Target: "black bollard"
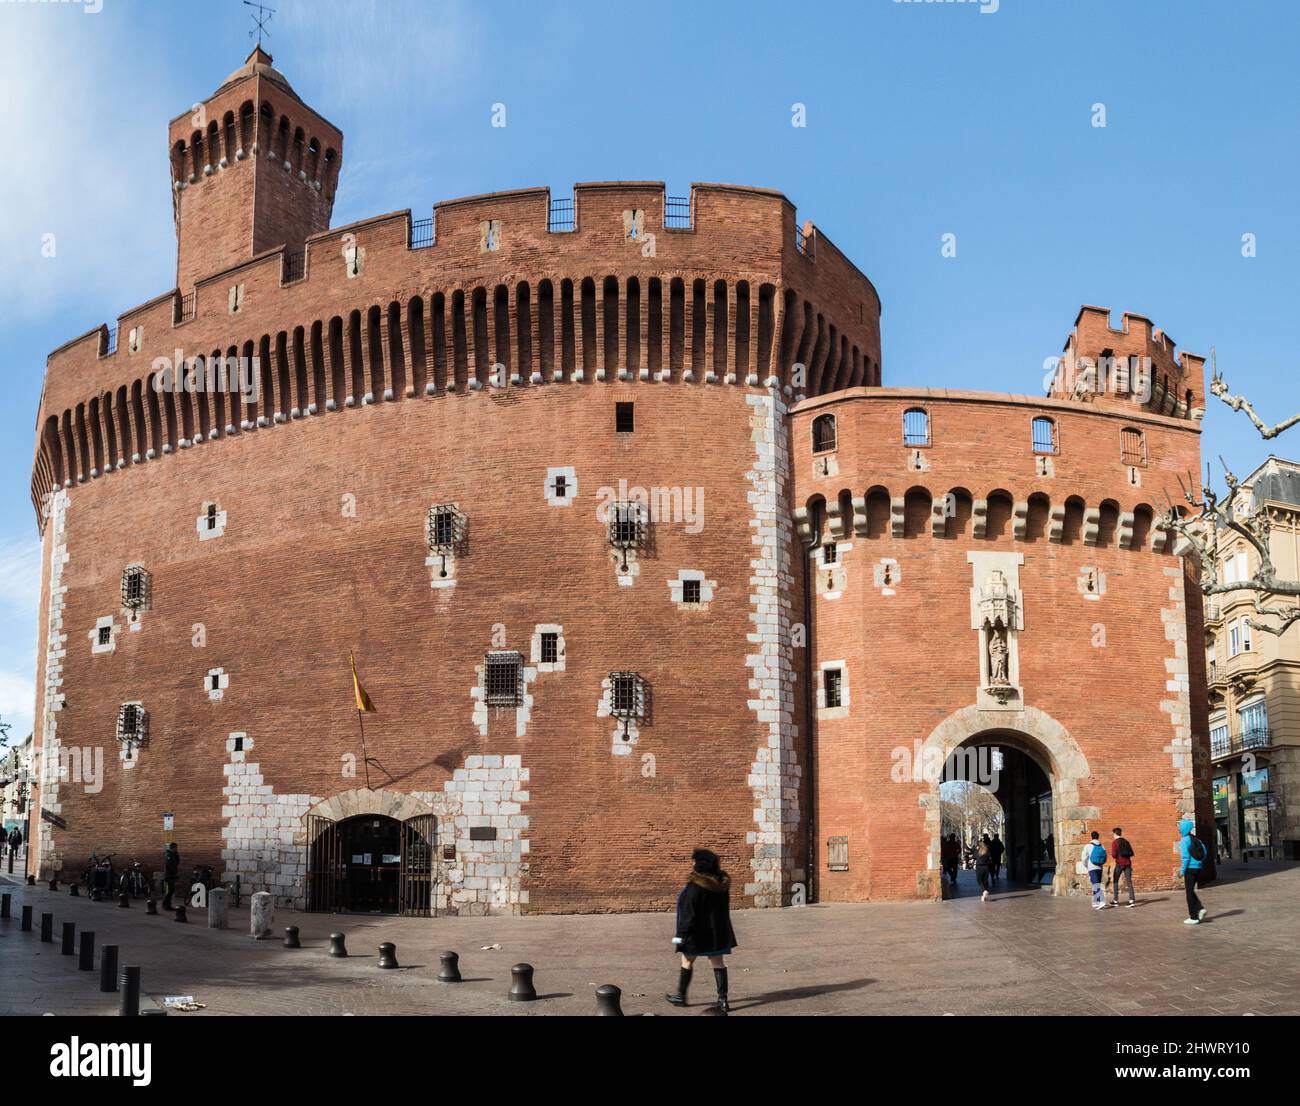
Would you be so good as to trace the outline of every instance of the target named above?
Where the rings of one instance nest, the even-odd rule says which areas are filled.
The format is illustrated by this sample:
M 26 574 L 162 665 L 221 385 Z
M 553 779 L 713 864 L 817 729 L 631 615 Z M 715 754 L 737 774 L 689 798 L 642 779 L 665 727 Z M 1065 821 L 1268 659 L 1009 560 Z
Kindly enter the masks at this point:
M 118 904 L 119 908 L 130 908 L 131 904 L 129 892 L 122 892 L 118 898 Z
M 379 945 L 379 958 L 378 967 L 382 969 L 394 969 L 399 968 L 399 964 L 396 958 L 396 948 L 395 943 L 387 942 Z
M 44 943 L 52 943 L 53 939 L 53 913 L 43 912 L 41 916 L 41 921 L 40 940 Z
M 164 1008 L 149 1008 L 140 1012 L 141 1016 L 166 1016 L 168 1011 Z
M 614 985 L 608 984 L 596 988 L 596 1016 L 624 1016 L 620 1003 L 621 995 L 621 989 Z
M 288 949 L 294 949 L 301 948 L 299 936 L 299 928 L 295 926 L 289 926 L 285 928 L 285 936 L 283 946 Z
M 440 969 L 436 979 L 443 982 L 461 982 L 462 978 L 458 966 L 458 954 L 453 951 L 446 951 L 440 954 Z
M 70 897 L 79 897 L 79 885 L 76 883 L 72 883 L 70 886 Z
M 181 923 L 186 923 L 188 919 L 187 918 L 186 908 L 183 904 L 174 908 L 174 921 Z
M 95 935 L 93 931 L 83 931 L 80 936 L 79 961 L 78 967 L 80 971 L 94 971 L 94 957 Z
M 139 1016 L 140 977 L 141 971 L 139 966 L 123 966 L 119 975 L 120 999 L 119 1016 Z
M 526 963 L 515 964 L 511 969 L 512 982 L 508 997 L 512 1001 L 533 1001 L 538 997 L 533 984 L 534 967 Z
M 11 894 L 7 892 L 0 895 L 0 919 L 9 919 L 11 910 Z
M 57 893 L 58 887 L 58 883 L 57 878 L 51 878 L 49 882 L 49 890 Z
M 34 874 L 28 874 L 26 882 L 28 886 L 35 886 L 36 882 L 36 878 Z
M 22 905 L 22 914 L 21 929 L 25 932 L 30 932 L 32 928 L 33 907 L 29 904 Z
M 152 898 L 146 899 L 146 914 L 150 916 L 158 916 L 157 902 Z
M 345 943 L 345 935 L 342 933 L 330 933 L 330 939 L 329 955 L 335 957 L 347 957 L 348 954 Z
M 62 926 L 62 939 L 61 954 L 70 956 L 75 954 L 76 932 L 76 926 L 74 922 L 64 922 Z
M 100 991 L 106 993 L 116 992 L 117 988 L 117 974 L 118 946 L 114 944 L 107 944 L 102 949 L 101 960 Z

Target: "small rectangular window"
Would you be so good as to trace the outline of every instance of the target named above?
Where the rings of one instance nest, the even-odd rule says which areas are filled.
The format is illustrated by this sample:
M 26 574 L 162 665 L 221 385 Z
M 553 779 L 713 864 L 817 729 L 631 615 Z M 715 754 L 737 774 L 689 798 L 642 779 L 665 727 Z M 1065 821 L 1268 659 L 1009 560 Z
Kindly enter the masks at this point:
M 215 530 L 217 526 L 217 508 L 216 504 L 209 504 L 206 515 L 206 526 L 208 530 Z
M 494 707 L 517 707 L 521 704 L 522 658 L 518 652 L 492 652 L 485 656 L 485 698 L 487 705 Z
M 828 668 L 823 671 L 825 706 L 829 708 L 840 707 L 842 700 L 842 671 L 838 668 Z
M 622 718 L 642 718 L 644 711 L 644 693 L 642 679 L 637 672 L 612 672 L 610 676 L 610 706 L 612 715 Z
M 693 579 L 683 580 L 682 601 L 686 604 L 699 604 L 701 601 L 701 581 Z
M 931 443 L 928 413 L 923 409 L 913 408 L 904 412 L 904 445 L 910 447 L 928 447 Z
M 540 649 L 540 659 L 542 663 L 556 663 L 558 659 L 558 632 L 543 632 L 541 636 Z
M 454 504 L 443 504 L 430 507 L 427 518 L 427 541 L 430 552 L 445 554 L 456 551 L 461 544 L 465 534 L 465 519 Z
M 618 402 L 616 406 L 616 433 L 634 433 L 634 404 L 630 402 Z
M 148 598 L 148 575 L 141 565 L 133 565 L 124 570 L 121 586 L 123 605 L 129 609 L 136 610 L 144 608 Z
M 849 870 L 848 855 L 848 836 L 836 836 L 828 838 L 827 847 L 828 871 L 845 871 Z
M 641 544 L 643 533 L 644 514 L 640 502 L 634 500 L 613 503 L 609 507 L 609 542 L 617 548 L 635 548 Z
M 1121 432 L 1121 458 L 1124 465 L 1137 466 L 1144 466 L 1147 462 L 1147 458 L 1144 434 L 1141 430 L 1125 428 Z
M 111 627 L 107 626 L 98 627 L 98 645 L 106 645 L 111 643 L 112 633 Z
M 830 564 L 836 563 L 837 559 L 837 546 L 835 542 L 828 542 L 823 547 L 823 564 Z
M 1057 453 L 1056 432 L 1056 425 L 1053 419 L 1045 417 L 1037 417 L 1032 420 L 1032 449 L 1035 454 L 1053 454 Z

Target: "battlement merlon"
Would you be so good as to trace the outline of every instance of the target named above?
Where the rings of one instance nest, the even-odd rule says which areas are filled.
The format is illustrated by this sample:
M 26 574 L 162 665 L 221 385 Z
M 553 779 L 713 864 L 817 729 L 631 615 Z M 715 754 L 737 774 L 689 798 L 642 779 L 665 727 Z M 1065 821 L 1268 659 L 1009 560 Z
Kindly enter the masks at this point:
M 102 323 L 52 351 L 47 360 L 44 412 L 61 412 L 145 376 L 154 357 L 173 357 L 179 347 L 188 357 L 381 302 L 490 284 L 625 276 L 704 279 L 709 303 L 715 278 L 767 282 L 815 303 L 824 319 L 880 365 L 879 297 L 870 280 L 815 226 L 802 252 L 797 246 L 795 206 L 779 191 L 703 182 L 691 185 L 689 227 L 664 227 L 665 189 L 663 182 L 606 182 L 575 185 L 574 230 L 549 231 L 551 191 L 542 187 L 492 193 L 441 202 L 435 206 L 431 245 L 412 249 L 412 211 L 387 213 L 312 234 L 306 238 L 300 278 L 286 268 L 292 252 L 281 245 L 237 261 L 196 280 L 192 302 L 176 288 L 120 314 L 115 331 Z M 644 230 L 655 237 L 648 257 L 648 239 L 629 242 L 622 222 L 626 210 L 644 211 Z M 497 249 L 482 250 L 482 223 L 490 219 L 499 223 Z M 346 250 L 355 247 L 364 261 L 359 276 L 348 280 Z M 131 353 L 129 335 L 137 327 L 142 338 L 138 352 Z M 241 288 L 239 312 L 230 311 L 233 287 Z
M 1199 420 L 1205 415 L 1205 357 L 1185 351 L 1178 351 L 1172 338 L 1143 315 L 1124 311 L 1119 328 L 1112 326 L 1110 308 L 1084 304 L 1066 341 L 1056 376 L 1047 391 L 1049 395 L 1073 400 L 1106 404 L 1118 401 L 1130 406 L 1136 395 L 1149 410 L 1171 416 Z

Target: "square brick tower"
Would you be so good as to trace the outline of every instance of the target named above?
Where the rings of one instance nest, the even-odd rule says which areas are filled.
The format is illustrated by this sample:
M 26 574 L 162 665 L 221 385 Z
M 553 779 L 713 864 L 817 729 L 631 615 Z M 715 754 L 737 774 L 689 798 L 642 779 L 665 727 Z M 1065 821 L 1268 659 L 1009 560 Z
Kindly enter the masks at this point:
M 178 243 L 177 286 L 185 293 L 200 279 L 282 245 L 299 256 L 308 235 L 328 229 L 341 163 L 342 133 L 301 101 L 285 77 L 271 65 L 272 59 L 259 45 L 207 100 L 173 120 L 169 127 L 173 188 L 174 219 Z

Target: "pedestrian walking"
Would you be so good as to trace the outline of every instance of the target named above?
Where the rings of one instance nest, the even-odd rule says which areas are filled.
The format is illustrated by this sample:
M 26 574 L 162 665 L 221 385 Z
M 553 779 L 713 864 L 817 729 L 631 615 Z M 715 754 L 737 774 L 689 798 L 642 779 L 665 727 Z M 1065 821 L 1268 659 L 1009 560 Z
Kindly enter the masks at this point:
M 710 850 L 700 848 L 692 853 L 693 868 L 677 900 L 676 931 L 673 943 L 681 957 L 677 991 L 664 996 L 671 1005 L 687 1006 L 687 992 L 692 979 L 694 960 L 702 955 L 712 964 L 717 994 L 717 1010 L 724 1014 L 729 1010 L 728 991 L 728 973 L 724 957 L 732 953 L 738 942 L 731 924 L 729 909 L 730 877 L 721 869 L 719 857 Z
M 1104 869 L 1108 859 L 1108 852 L 1100 840 L 1099 831 L 1092 831 L 1089 842 L 1083 846 L 1080 863 L 1090 880 L 1092 892 L 1092 908 L 1100 910 L 1106 909 L 1107 905 L 1103 883 Z
M 993 882 L 996 883 L 999 877 L 1000 870 L 1006 850 L 1006 846 L 1001 839 L 999 834 L 995 833 L 992 838 L 990 845 L 992 856 L 992 874 Z
M 1184 819 L 1179 822 L 1181 865 L 1179 874 L 1184 880 L 1187 906 L 1189 915 L 1184 924 L 1192 925 L 1199 924 L 1205 918 L 1207 911 L 1197 894 L 1197 886 L 1200 880 L 1204 863 L 1208 858 L 1209 852 L 1205 842 L 1195 835 L 1193 819 Z
M 1121 877 L 1126 883 L 1128 898 L 1127 907 L 1134 907 L 1136 903 L 1133 885 L 1132 864 L 1134 850 L 1123 834 L 1122 828 L 1116 826 L 1112 831 L 1112 839 L 1110 853 L 1112 861 L 1112 907 L 1118 907 Z
M 950 833 L 946 839 L 941 843 L 941 866 L 950 883 L 955 887 L 957 880 L 957 874 L 961 859 L 961 846 L 956 833 Z
M 975 850 L 975 867 L 977 880 L 981 889 L 981 901 L 987 901 L 991 887 L 990 876 L 992 861 L 991 843 L 985 834 L 978 843 Z
M 164 891 L 163 910 L 173 910 L 172 899 L 179 874 L 180 858 L 176 842 L 170 842 L 164 854 Z

